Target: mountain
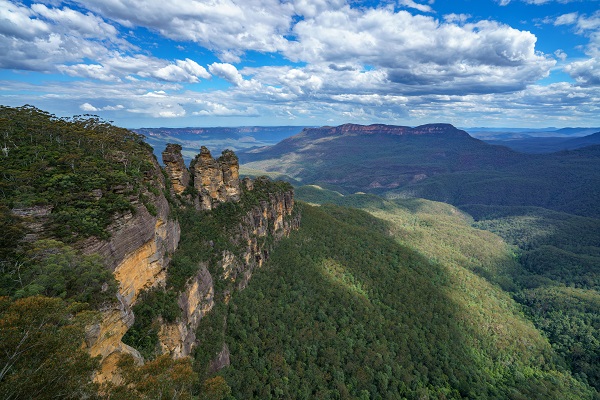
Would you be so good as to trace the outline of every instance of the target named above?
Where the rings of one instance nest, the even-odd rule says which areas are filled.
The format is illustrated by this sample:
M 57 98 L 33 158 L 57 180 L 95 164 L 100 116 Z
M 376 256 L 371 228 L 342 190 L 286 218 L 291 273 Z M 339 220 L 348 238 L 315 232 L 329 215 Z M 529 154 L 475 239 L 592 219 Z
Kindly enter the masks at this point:
M 347 193 L 362 191 L 399 197 L 422 197 L 457 205 L 472 204 L 523 205 L 539 206 L 583 215 L 600 216 L 600 207 L 595 199 L 600 183 L 600 166 L 597 161 L 600 156 L 600 146 L 592 146 L 580 150 L 544 155 L 522 154 L 502 146 L 495 146 L 473 138 L 465 132 L 445 124 L 433 124 L 414 128 L 376 125 L 367 126 L 349 125 L 308 129 L 274 146 L 243 152 L 239 156 L 244 167 L 289 175 L 303 184 L 315 184 Z
M 488 143 L 491 144 L 507 146 L 516 151 L 527 153 L 548 153 L 566 150 L 572 150 L 588 146 L 600 144 L 600 132 L 597 132 L 590 135 L 575 138 L 555 137 L 534 137 L 518 139 L 502 140 L 484 140 Z
M 193 371 L 191 357 L 198 345 L 197 328 L 202 318 L 248 284 L 253 271 L 264 263 L 276 242 L 298 227 L 300 216 L 295 208 L 291 185 L 262 179 L 239 179 L 237 157 L 229 150 L 216 159 L 204 147 L 189 169 L 184 164 L 180 145 L 169 145 L 162 156 L 168 168 L 162 169 L 142 136 L 94 118 L 61 119 L 29 106 L 17 108 L 0 107 L 0 128 L 5 134 L 0 170 L 3 176 L 0 218 L 2 222 L 0 270 L 0 398 L 85 398 L 90 397 L 155 398 L 155 392 L 168 397 L 189 395 L 201 383 L 199 374 Z M 196 367 L 220 369 L 215 352 L 204 364 L 196 363 Z M 210 342 L 221 349 L 224 341 Z
M 94 398 L 127 399 L 185 398 L 214 399 L 239 398 L 507 398 L 594 399 L 595 392 L 594 346 L 595 309 L 582 289 L 526 292 L 522 303 L 540 313 L 527 317 L 513 295 L 522 268 L 509 245 L 497 235 L 472 227 L 473 219 L 450 205 L 414 199 L 393 202 L 370 194 L 327 193 L 325 198 L 340 199 L 364 210 L 328 205 L 317 207 L 296 201 L 294 189 L 286 182 L 261 177 L 240 179 L 238 155 L 225 149 L 217 158 L 204 146 L 188 165 L 178 144 L 169 143 L 161 154 L 163 168 L 141 136 L 94 117 L 59 118 L 28 106 L 16 108 L 0 107 L 0 129 L 3 133 L 0 214 L 0 398 Z M 484 144 L 447 125 L 433 125 L 420 128 L 378 127 L 365 134 L 350 125 L 330 134 L 328 128 L 316 135 L 325 143 L 333 137 L 373 136 L 414 137 L 471 143 L 476 148 Z M 544 330 L 560 348 L 556 351 L 541 332 L 545 322 L 568 322 L 564 315 L 589 318 L 574 331 Z M 569 312 L 559 317 L 547 313 L 567 309 L 561 302 L 571 299 Z M 317 199 L 323 188 L 298 188 Z M 581 243 L 593 254 L 594 234 Z M 556 247 L 563 252 L 576 250 L 570 243 Z M 559 227 L 566 233 L 580 220 Z
M 514 140 L 534 138 L 569 138 L 585 136 L 600 131 L 600 128 L 588 127 L 577 127 L 573 128 L 541 128 L 537 129 L 525 128 L 464 128 L 468 133 L 475 137 L 486 141 L 505 140 Z

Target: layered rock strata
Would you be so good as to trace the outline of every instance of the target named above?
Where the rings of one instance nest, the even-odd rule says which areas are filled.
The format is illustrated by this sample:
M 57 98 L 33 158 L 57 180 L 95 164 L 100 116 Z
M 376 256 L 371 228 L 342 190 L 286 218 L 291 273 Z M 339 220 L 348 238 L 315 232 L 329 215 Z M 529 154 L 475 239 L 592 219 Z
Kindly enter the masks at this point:
M 122 214 L 115 217 L 108 229 L 111 238 L 105 241 L 92 238 L 85 240 L 79 245 L 84 253 L 97 253 L 101 255 L 119 283 L 117 298 L 115 305 L 103 311 L 101 320 L 98 324 L 88 327 L 86 340 L 91 356 L 101 356 L 101 367 L 95 379 L 99 382 L 109 381 L 118 382 L 115 372 L 118 359 L 121 354 L 131 354 L 138 362 L 142 362 L 142 357 L 136 350 L 120 341 L 135 320 L 132 310 L 140 291 L 165 284 L 166 271 L 169 261 L 169 254 L 176 250 L 180 236 L 180 227 L 177 221 L 169 219 L 169 204 L 161 191 L 158 196 L 146 191 L 143 195 L 149 199 L 156 212 L 151 214 L 145 205 L 133 200 L 135 212 Z M 164 180 L 159 166 L 154 159 L 154 169 L 147 178 L 147 184 L 152 183 L 164 187 Z
M 190 166 L 192 173 L 194 182 L 194 186 L 198 194 L 198 203 L 197 207 L 202 210 L 210 210 L 221 203 L 233 201 L 236 202 L 240 200 L 239 164 L 237 156 L 231 150 L 225 150 L 218 159 L 214 159 L 208 149 L 202 145 L 200 154 L 193 160 Z
M 190 183 L 190 173 L 186 167 L 181 153 L 182 147 L 176 144 L 168 144 L 162 154 L 162 158 L 165 170 L 170 179 L 172 193 L 179 195 L 183 193 Z
M 241 290 L 246 287 L 255 268 L 261 266 L 268 257 L 271 247 L 265 239 L 270 236 L 275 241 L 289 235 L 291 231 L 298 228 L 300 221 L 300 215 L 294 215 L 294 204 L 293 191 L 289 191 L 269 194 L 268 200 L 263 200 L 256 206 L 252 208 L 242 217 L 234 235 L 231 240 L 243 249 L 239 254 L 235 254 L 230 251 L 224 251 L 218 264 L 219 277 L 213 277 L 209 272 L 206 265 L 202 265 L 197 276 L 189 281 L 184 292 L 180 295 L 178 303 L 182 311 L 182 317 L 175 323 L 163 326 L 159 335 L 162 351 L 178 358 L 190 355 L 192 350 L 196 343 L 195 333 L 200 321 L 214 306 L 215 298 L 214 279 L 221 279 L 226 281 L 229 287 Z M 219 356 L 220 361 L 215 361 L 215 368 L 221 368 L 225 363 L 227 350 L 223 350 L 223 354 Z M 224 301 L 228 301 L 231 289 L 227 289 L 223 295 Z M 246 187 L 253 187 L 246 179 Z

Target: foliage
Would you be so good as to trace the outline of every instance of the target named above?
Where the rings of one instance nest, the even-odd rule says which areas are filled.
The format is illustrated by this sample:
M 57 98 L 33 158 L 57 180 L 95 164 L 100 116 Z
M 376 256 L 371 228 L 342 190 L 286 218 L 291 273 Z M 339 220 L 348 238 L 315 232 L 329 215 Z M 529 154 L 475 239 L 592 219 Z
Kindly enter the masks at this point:
M 278 245 L 266 267 L 256 272 L 250 286 L 231 300 L 227 320 L 227 342 L 231 351 L 232 365 L 223 372 L 235 398 L 411 398 L 428 397 L 451 398 L 592 398 L 593 393 L 589 387 L 573 379 L 554 364 L 553 353 L 539 333 L 525 320 L 509 296 L 463 268 L 435 263 L 368 226 L 380 226 L 381 222 L 368 222 L 365 213 L 332 206 L 317 208 L 303 206 L 303 227 Z
M 127 332 L 122 339 L 123 343 L 127 344 L 137 349 L 147 361 L 153 359 L 159 354 L 158 343 L 158 335 L 161 323 L 173 323 L 182 314 L 177 302 L 178 293 L 173 291 L 166 291 L 161 288 L 155 288 L 150 290 L 142 292 L 132 309 L 135 316 L 135 320 L 134 324 Z
M 120 375 L 123 379 L 123 384 L 118 386 L 107 384 L 101 389 L 105 394 L 105 398 L 113 400 L 156 400 L 165 399 L 182 400 L 193 399 L 193 389 L 197 384 L 197 377 L 193 372 L 191 363 L 189 358 L 174 360 L 168 355 L 163 355 L 145 363 L 141 366 L 137 366 L 130 355 L 123 355 L 118 363 Z
M 181 235 L 177 251 L 173 253 L 167 273 L 166 289 L 155 289 L 142 294 L 133 308 L 136 317 L 135 322 L 123 338 L 123 342 L 137 349 L 146 359 L 152 359 L 157 355 L 158 333 L 161 321 L 173 322 L 179 315 L 177 300 L 179 294 L 185 290 L 185 286 L 192 277 L 196 276 L 202 263 L 208 265 L 209 271 L 214 278 L 215 292 L 222 295 L 228 282 L 221 278 L 222 271 L 217 267 L 225 250 L 238 254 L 244 246 L 239 242 L 238 231 L 242 218 L 254 207 L 258 206 L 261 201 L 269 200 L 269 196 L 293 189 L 289 183 L 262 178 L 255 180 L 253 190 L 243 190 L 239 203 L 226 202 L 211 210 L 199 211 L 189 207 L 177 210 L 176 215 L 181 227 Z M 199 352 L 205 354 L 198 357 L 203 359 L 202 366 L 206 366 L 208 361 L 213 358 L 215 347 L 221 348 L 223 342 L 215 338 L 223 335 L 222 321 L 215 327 L 204 330 L 198 329 Z M 218 315 L 218 306 L 210 313 Z M 269 238 L 262 238 L 264 242 Z
M 79 399 L 94 396 L 96 388 L 91 382 L 92 373 L 97 366 L 97 360 L 92 359 L 82 348 L 84 337 L 84 327 L 92 321 L 90 313 L 80 311 L 80 304 L 69 305 L 60 299 L 35 296 L 11 301 L 7 298 L 0 298 L 0 375 L 0 397 L 7 399 L 52 399 L 56 398 Z
M 555 350 L 567 360 L 570 368 L 579 379 L 592 385 L 599 389 L 600 377 L 600 295 L 597 291 L 563 287 L 548 287 L 524 291 L 518 295 L 518 300 L 527 306 L 532 318 L 536 325 L 547 335 Z
M 74 241 L 82 237 L 94 236 L 108 238 L 107 227 L 115 213 L 134 211 L 129 198 L 141 194 L 143 178 L 153 170 L 151 148 L 143 142 L 143 137 L 125 129 L 118 128 L 93 116 L 76 116 L 69 119 L 59 118 L 30 106 L 15 108 L 0 106 L 0 140 L 4 150 L 1 156 L 0 171 L 3 178 L 0 184 L 0 206 L 12 209 L 25 209 L 41 205 L 50 206 L 52 211 L 46 224 L 48 235 L 66 242 Z
M 531 318 L 539 329 L 543 331 L 559 354 L 564 357 L 575 376 L 600 390 L 600 375 L 598 371 L 600 360 L 597 340 L 591 339 L 600 337 L 600 322 L 597 318 L 600 313 L 600 305 L 597 295 L 600 284 L 600 220 L 532 207 L 495 207 L 479 205 L 465 208 L 476 218 L 475 226 L 495 232 L 519 248 L 520 261 L 523 268 L 515 277 L 519 290 L 514 297 L 526 306 Z
M 29 296 L 42 295 L 52 297 L 58 297 L 72 301 L 86 303 L 95 308 L 99 308 L 107 303 L 114 302 L 117 289 L 117 283 L 112 273 L 105 268 L 99 256 L 95 255 L 83 255 L 71 247 L 59 241 L 47 239 L 36 241 L 30 244 L 21 258 L 4 264 L 0 274 L 1 283 L 0 294 L 20 298 Z

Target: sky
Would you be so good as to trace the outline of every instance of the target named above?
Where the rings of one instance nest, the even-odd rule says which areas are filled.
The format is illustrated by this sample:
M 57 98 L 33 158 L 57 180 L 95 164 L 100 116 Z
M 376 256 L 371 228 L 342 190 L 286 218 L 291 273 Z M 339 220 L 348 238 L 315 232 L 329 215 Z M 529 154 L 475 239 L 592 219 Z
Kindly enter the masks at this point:
M 428 123 L 449 123 L 461 127 L 565 127 L 600 126 L 600 0 L 134 0 L 0 1 L 0 104 L 11 106 L 32 105 L 59 116 L 93 114 L 127 128 L 152 127 L 283 125 L 308 126 L 381 123 L 413 126 Z

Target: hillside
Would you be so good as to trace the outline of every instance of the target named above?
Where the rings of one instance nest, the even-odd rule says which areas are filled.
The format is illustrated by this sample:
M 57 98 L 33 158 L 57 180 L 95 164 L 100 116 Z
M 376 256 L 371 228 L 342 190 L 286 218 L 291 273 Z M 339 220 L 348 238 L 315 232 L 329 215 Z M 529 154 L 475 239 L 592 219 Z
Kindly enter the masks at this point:
M 189 169 L 184 165 L 180 145 L 169 145 L 162 156 L 167 168 L 161 169 L 150 148 L 139 135 L 95 118 L 60 119 L 36 108 L 0 108 L 0 129 L 3 133 L 2 174 L 0 279 L 0 398 L 121 398 L 125 399 L 186 398 L 193 394 L 212 397 L 209 376 L 200 370 L 216 371 L 227 364 L 216 364 L 217 354 L 211 352 L 206 359 L 193 360 L 202 336 L 197 327 L 205 316 L 220 307 L 234 292 L 247 286 L 254 269 L 262 265 L 277 242 L 298 227 L 300 216 L 294 208 L 293 190 L 289 184 L 262 179 L 239 179 L 237 156 L 228 150 L 215 159 L 204 146 Z M 221 349 L 225 343 L 214 339 L 209 345 Z
M 414 128 L 374 125 L 370 126 L 350 125 L 309 129 L 274 146 L 240 154 L 240 159 L 246 168 L 276 172 L 290 176 L 304 184 L 316 184 L 346 193 L 367 192 L 394 197 L 421 197 L 457 205 L 478 204 L 536 206 L 588 216 L 600 216 L 600 209 L 596 200 L 600 183 L 600 146 L 593 146 L 578 150 L 546 155 L 522 154 L 501 146 L 494 146 L 473 138 L 450 125 L 434 124 Z
M 537 329 L 506 290 L 518 290 L 523 266 L 516 261 L 513 249 L 493 233 L 473 228 L 471 218 L 450 205 L 417 199 L 390 201 L 371 194 L 344 195 L 314 187 L 298 188 L 299 195 L 318 204 L 325 197 L 369 212 L 330 205 L 317 207 L 297 202 L 291 184 L 262 177 L 241 179 L 237 154 L 227 149 L 215 158 L 204 145 L 188 165 L 178 144 L 168 144 L 162 153 L 163 168 L 140 136 L 94 117 L 62 119 L 28 106 L 0 109 L 0 127 L 3 137 L 0 256 L 0 398 L 212 399 L 247 398 L 506 398 L 595 399 L 594 353 L 578 359 L 576 349 L 594 349 L 595 298 L 581 288 L 539 287 L 519 293 Z M 576 332 L 588 331 L 585 341 L 560 329 L 545 329 L 545 324 L 565 320 L 552 313 L 566 311 L 582 320 Z M 426 126 L 421 135 L 445 135 L 448 126 Z M 453 136 L 482 145 L 460 131 Z M 574 349 L 564 337 L 576 338 Z M 560 251 L 575 251 L 568 243 Z
M 524 398 L 593 398 L 593 392 L 558 368 L 551 348 L 546 341 L 523 316 L 515 302 L 504 292 L 470 271 L 482 256 L 489 260 L 509 256 L 500 239 L 481 247 L 494 236 L 482 231 L 472 245 L 456 231 L 442 228 L 439 237 L 426 241 L 434 247 L 405 245 L 405 232 L 395 223 L 390 224 L 361 211 L 332 206 L 314 207 L 304 206 L 302 228 L 281 243 L 264 269 L 258 271 L 249 288 L 233 296 L 228 308 L 227 340 L 231 353 L 231 366 L 222 372 L 235 398 Z M 445 235 L 458 237 L 442 252 L 436 241 Z M 471 262 L 467 268 L 461 266 L 465 253 Z M 447 216 L 458 226 L 461 215 Z M 419 225 L 429 222 L 419 217 Z M 444 223 L 430 229 L 437 231 Z M 424 203 L 424 208 L 437 205 Z
M 600 132 L 596 132 L 586 136 L 573 138 L 557 137 L 533 137 L 517 139 L 501 140 L 484 140 L 490 144 L 506 146 L 516 151 L 527 153 L 549 153 L 567 150 L 572 150 L 594 145 L 600 145 Z
M 531 207 L 515 207 L 473 206 L 465 208 L 473 217 L 446 204 L 419 199 L 406 199 L 386 200 L 371 194 L 342 195 L 316 186 L 303 186 L 296 189 L 297 198 L 317 204 L 330 203 L 362 209 L 392 224 L 389 229 L 401 242 L 444 264 L 460 268 L 467 268 L 490 282 L 496 283 L 512 294 L 513 298 L 525 307 L 528 316 L 548 338 L 555 349 L 565 360 L 573 373 L 600 390 L 600 332 L 599 328 L 600 298 L 597 291 L 600 274 L 598 256 L 600 252 L 600 220 Z M 506 244 L 496 236 L 480 229 L 491 231 L 503 238 Z M 509 248 L 506 243 L 516 246 Z

